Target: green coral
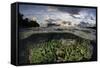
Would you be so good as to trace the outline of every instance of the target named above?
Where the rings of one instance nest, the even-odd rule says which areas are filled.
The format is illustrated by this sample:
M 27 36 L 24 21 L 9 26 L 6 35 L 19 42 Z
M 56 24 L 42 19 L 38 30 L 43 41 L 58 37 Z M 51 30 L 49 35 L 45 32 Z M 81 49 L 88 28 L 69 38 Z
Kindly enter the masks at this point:
M 52 40 L 45 42 L 40 43 L 42 44 L 38 43 L 40 44 L 32 44 L 36 46 L 31 48 L 30 49 L 32 50 L 30 54 L 29 53 L 30 60 L 28 61 L 32 61 L 29 63 L 44 63 L 55 62 L 59 62 L 72 61 L 76 61 L 85 60 L 83 59 L 87 60 L 91 59 L 92 53 L 92 45 L 91 45 L 89 40 L 83 40 L 85 39 L 81 40 L 78 40 L 80 41 L 76 40 L 75 39 L 74 44 L 70 44 L 70 46 L 67 40 L 66 38 L 66 40 L 63 44 L 62 41 L 64 40 Z

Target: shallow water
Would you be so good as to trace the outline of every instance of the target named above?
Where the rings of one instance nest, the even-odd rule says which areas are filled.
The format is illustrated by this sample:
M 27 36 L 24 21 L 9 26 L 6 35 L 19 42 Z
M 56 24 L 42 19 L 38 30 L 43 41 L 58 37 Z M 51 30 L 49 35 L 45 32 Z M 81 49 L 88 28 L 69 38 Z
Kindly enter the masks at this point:
M 34 34 L 28 37 L 29 38 L 21 39 L 19 41 L 19 61 L 20 63 L 18 64 L 27 64 L 28 63 L 29 65 L 29 58 L 28 60 L 29 52 L 28 53 L 27 48 L 31 45 L 35 44 L 39 44 L 40 43 L 41 45 L 42 42 L 46 42 L 50 40 L 56 40 L 65 39 L 66 40 L 70 39 L 74 40 L 72 39 L 77 40 L 81 40 L 85 38 L 82 38 L 73 34 L 69 33 L 37 33 L 39 34 Z M 93 54 L 91 59 L 88 60 L 96 60 L 97 54 L 96 55 L 97 51 L 96 53 L 97 49 L 96 42 L 95 40 L 90 40 L 93 48 L 93 52 L 92 50 Z M 85 61 L 87 61 L 86 59 Z

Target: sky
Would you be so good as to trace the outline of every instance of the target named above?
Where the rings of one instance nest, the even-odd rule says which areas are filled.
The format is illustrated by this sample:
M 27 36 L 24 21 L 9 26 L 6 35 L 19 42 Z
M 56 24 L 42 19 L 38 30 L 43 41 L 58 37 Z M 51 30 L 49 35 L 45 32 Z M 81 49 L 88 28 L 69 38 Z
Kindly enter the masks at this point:
M 20 4 L 19 7 L 19 12 L 25 16 L 22 18 L 28 18 L 32 20 L 36 20 L 40 25 L 41 26 L 46 26 L 47 23 L 49 23 L 45 20 L 52 19 L 57 20 L 70 21 L 76 24 L 79 24 L 81 21 L 88 22 L 91 24 L 95 24 L 96 22 L 96 9 L 94 8 L 87 8 L 73 7 L 67 7 L 55 6 L 51 6 L 37 5 L 30 5 Z

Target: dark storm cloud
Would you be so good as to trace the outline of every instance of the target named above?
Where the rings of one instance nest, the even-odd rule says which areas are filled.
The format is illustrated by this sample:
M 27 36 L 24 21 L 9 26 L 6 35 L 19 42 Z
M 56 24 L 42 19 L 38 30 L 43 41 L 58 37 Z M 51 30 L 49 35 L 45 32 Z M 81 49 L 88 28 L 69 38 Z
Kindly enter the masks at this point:
M 91 14 L 96 15 L 96 9 L 92 8 L 87 8 L 75 7 L 55 7 L 58 11 L 63 12 L 65 12 L 71 14 L 79 14 L 79 12 L 84 11 L 86 11 L 88 13 L 93 13 Z
M 66 12 L 70 14 L 78 14 L 82 9 L 82 8 L 70 7 L 57 7 L 58 10 L 62 12 Z

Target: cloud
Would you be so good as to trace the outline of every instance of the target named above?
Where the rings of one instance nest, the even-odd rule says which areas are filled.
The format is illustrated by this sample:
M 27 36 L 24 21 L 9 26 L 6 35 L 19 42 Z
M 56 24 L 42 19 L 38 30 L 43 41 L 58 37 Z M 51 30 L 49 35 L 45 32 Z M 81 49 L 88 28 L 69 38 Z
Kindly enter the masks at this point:
M 82 21 L 90 22 L 93 23 L 91 22 L 95 23 L 96 17 L 96 10 L 91 8 L 87 8 L 73 7 L 67 7 L 53 6 L 45 6 L 31 5 L 20 5 L 20 9 L 19 7 L 21 13 L 25 15 L 23 16 L 26 17 L 30 19 L 36 19 L 41 26 L 46 26 L 44 25 L 48 23 L 44 20 L 53 19 L 55 20 L 60 19 L 66 21 L 70 21 L 74 23 L 80 23 Z
M 72 14 L 78 14 L 81 10 L 82 8 L 70 7 L 57 7 L 58 10 L 62 12 L 66 12 Z
M 37 19 L 34 15 L 32 18 L 33 21 L 36 21 Z

